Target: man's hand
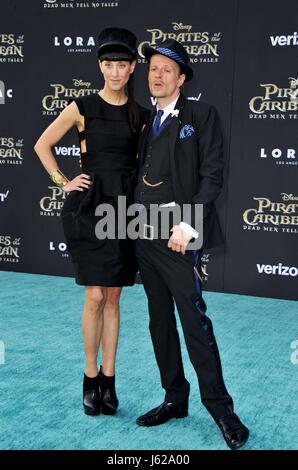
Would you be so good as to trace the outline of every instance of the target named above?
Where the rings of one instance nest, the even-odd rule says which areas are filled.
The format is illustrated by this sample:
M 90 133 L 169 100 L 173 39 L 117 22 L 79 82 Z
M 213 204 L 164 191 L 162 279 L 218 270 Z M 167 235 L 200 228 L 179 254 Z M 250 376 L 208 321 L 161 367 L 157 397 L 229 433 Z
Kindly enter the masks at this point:
M 174 251 L 182 253 L 184 255 L 187 246 L 192 237 L 182 230 L 182 228 L 177 225 L 176 225 L 170 230 L 172 233 L 168 243 L 168 247 L 172 249 Z

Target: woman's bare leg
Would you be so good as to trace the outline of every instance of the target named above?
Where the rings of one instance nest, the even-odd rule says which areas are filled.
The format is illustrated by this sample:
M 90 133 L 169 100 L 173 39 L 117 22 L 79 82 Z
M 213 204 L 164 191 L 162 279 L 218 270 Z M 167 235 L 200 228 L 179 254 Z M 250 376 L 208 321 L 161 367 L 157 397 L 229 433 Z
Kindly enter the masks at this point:
M 120 312 L 119 301 L 122 288 L 120 287 L 108 287 L 106 300 L 103 311 L 104 323 L 102 337 L 102 367 L 104 375 L 109 376 L 115 376 L 115 363 L 119 332 L 120 316 Z
M 86 358 L 85 374 L 89 377 L 96 377 L 98 373 L 97 359 L 103 327 L 103 313 L 107 296 L 107 288 L 98 286 L 86 286 L 86 295 L 82 318 L 82 331 L 84 339 L 84 347 Z

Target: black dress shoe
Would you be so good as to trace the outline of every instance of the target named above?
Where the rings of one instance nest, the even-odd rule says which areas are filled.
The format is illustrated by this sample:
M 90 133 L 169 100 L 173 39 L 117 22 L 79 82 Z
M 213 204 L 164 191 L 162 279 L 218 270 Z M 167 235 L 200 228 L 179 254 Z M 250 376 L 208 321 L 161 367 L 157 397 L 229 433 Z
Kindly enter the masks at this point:
M 233 413 L 215 421 L 219 427 L 228 446 L 233 450 L 238 449 L 244 445 L 247 441 L 249 436 L 249 430 L 242 423 L 237 415 Z
M 154 426 L 162 424 L 173 418 L 177 419 L 186 417 L 188 414 L 188 399 L 181 404 L 179 406 L 169 402 L 163 402 L 160 406 L 155 408 L 151 410 L 147 413 L 139 417 L 136 421 L 137 424 L 141 426 Z
M 85 414 L 94 416 L 95 415 L 99 415 L 101 411 L 101 402 L 98 377 L 92 378 L 87 377 L 84 373 L 83 394 L 83 405 Z
M 103 374 L 102 367 L 100 367 L 99 378 L 99 383 L 101 394 L 101 410 L 102 414 L 109 415 L 113 415 L 116 413 L 119 403 L 116 393 L 115 386 L 115 376 L 110 377 Z

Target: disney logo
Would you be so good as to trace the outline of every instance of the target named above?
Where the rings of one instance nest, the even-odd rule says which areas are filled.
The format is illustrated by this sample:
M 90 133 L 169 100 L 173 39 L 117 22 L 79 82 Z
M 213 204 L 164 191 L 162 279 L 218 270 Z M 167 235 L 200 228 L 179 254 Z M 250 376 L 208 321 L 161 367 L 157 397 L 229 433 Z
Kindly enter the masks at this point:
M 185 25 L 182 23 L 180 23 L 172 22 L 173 28 L 175 30 L 185 30 L 190 31 L 192 29 L 192 25 Z
M 298 201 L 298 196 L 293 196 L 293 194 L 290 194 L 282 193 L 281 192 L 282 200 L 287 201 Z
M 83 86 L 87 88 L 89 88 L 91 84 L 91 82 L 83 82 L 82 80 L 74 79 L 73 80 L 74 86 Z
M 298 78 L 288 77 L 288 78 L 290 81 L 290 87 L 292 88 L 296 88 L 298 85 Z

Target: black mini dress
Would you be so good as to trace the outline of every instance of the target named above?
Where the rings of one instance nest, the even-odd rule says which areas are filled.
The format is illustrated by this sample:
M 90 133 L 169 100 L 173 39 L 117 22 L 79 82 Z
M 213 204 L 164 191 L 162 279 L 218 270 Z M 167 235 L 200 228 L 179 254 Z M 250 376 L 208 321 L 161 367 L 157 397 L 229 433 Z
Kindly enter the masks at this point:
M 80 141 L 85 140 L 86 146 L 86 152 L 81 153 L 81 164 L 82 172 L 91 176 L 92 182 L 91 188 L 82 191 L 72 191 L 68 194 L 61 213 L 62 224 L 68 250 L 74 265 L 76 283 L 81 285 L 114 286 L 130 286 L 134 284 L 137 268 L 134 253 L 133 241 L 127 238 L 120 238 L 118 220 L 123 220 L 124 213 L 118 214 L 118 196 L 125 196 L 127 208 L 133 201 L 133 195 L 137 177 L 137 147 L 139 135 L 148 114 L 147 110 L 138 105 L 140 118 L 137 132 L 132 132 L 128 118 L 128 105 L 110 105 L 97 94 L 73 99 L 85 121 L 85 130 L 79 133 Z M 102 211 L 102 216 L 95 216 L 96 207 L 101 204 L 110 204 L 115 210 L 115 219 L 116 223 L 114 239 L 97 237 L 95 230 L 96 225 L 107 214 Z M 121 229 L 122 237 L 124 232 L 122 225 Z

